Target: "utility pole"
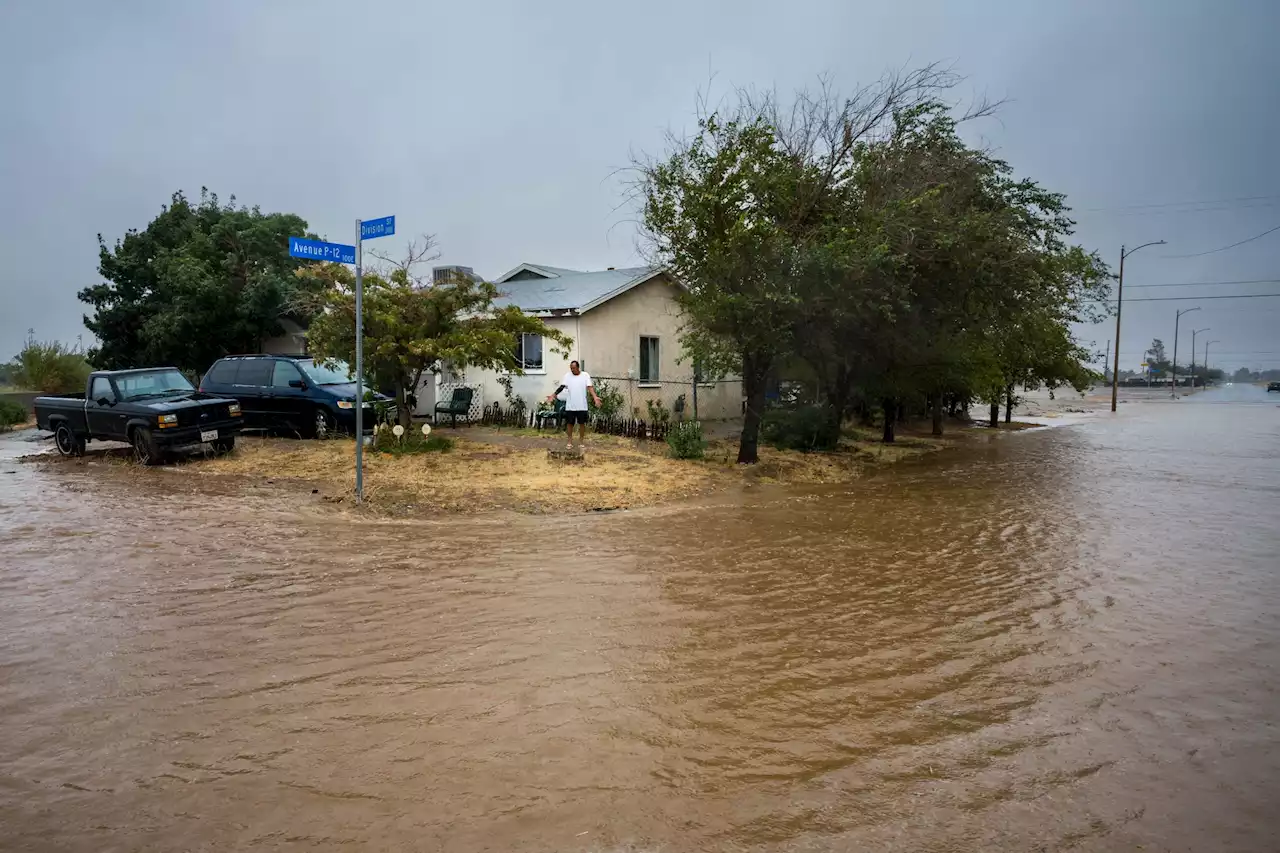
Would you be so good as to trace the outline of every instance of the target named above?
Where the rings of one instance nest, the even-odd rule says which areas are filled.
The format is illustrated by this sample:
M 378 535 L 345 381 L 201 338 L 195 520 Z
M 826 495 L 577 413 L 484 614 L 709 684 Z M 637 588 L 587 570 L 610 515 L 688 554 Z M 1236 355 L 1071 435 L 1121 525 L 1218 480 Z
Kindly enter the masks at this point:
M 1205 351 L 1203 363 L 1203 368 L 1206 373 L 1206 386 L 1207 388 L 1209 366 L 1208 357 L 1209 348 L 1210 344 L 1220 342 L 1220 341 L 1215 340 L 1213 341 L 1206 341 L 1205 346 Z
M 1108 366 L 1110 357 L 1111 342 L 1110 338 L 1107 342 L 1106 348 L 1104 351 L 1104 380 L 1105 382 L 1109 372 Z
M 1127 256 L 1147 246 L 1154 245 L 1163 245 L 1167 241 L 1161 240 L 1141 245 L 1127 252 L 1122 244 L 1118 281 L 1117 306 L 1114 362 L 1112 366 L 1112 390 L 1111 409 L 1113 413 L 1117 411 L 1118 381 L 1121 332 L 1121 314 L 1123 295 L 1124 260 Z
M 1201 309 L 1199 307 L 1195 307 L 1177 311 L 1175 321 L 1174 352 L 1172 366 L 1172 374 L 1171 397 L 1176 399 L 1177 395 L 1176 391 L 1177 385 L 1177 358 L 1178 332 L 1180 317 L 1184 314 Z
M 1191 371 L 1192 390 L 1194 393 L 1196 379 L 1194 359 L 1196 351 L 1195 344 L 1196 334 L 1211 330 L 1207 328 L 1205 329 L 1193 330 L 1192 335 Z

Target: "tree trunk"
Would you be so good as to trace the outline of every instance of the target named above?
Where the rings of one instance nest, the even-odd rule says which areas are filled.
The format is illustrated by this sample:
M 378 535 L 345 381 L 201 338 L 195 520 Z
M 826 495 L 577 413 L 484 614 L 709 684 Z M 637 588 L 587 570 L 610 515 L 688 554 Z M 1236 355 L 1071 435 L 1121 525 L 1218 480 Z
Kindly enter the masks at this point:
M 1010 424 L 1011 420 L 1014 403 L 1014 386 L 1011 384 L 1006 386 L 1005 393 L 1006 398 L 1005 407 L 1005 416 L 1004 420 L 1006 424 Z
M 752 356 L 744 356 L 743 382 L 746 399 L 746 405 L 737 460 L 738 464 L 754 464 L 758 462 L 758 436 L 761 419 L 765 405 L 766 384 L 768 371 L 768 363 Z
M 941 437 L 944 433 L 943 428 L 943 410 L 944 406 L 942 392 L 936 392 L 931 397 L 932 431 L 932 435 Z
M 397 381 L 395 384 L 395 400 L 397 408 L 397 422 L 407 430 L 410 428 L 412 413 L 407 402 L 407 395 L 403 381 Z
M 992 428 L 998 428 L 999 423 L 1000 403 L 998 396 L 991 399 L 990 403 L 989 418 L 989 426 Z
M 829 395 L 830 414 L 829 431 L 830 446 L 834 448 L 839 442 L 844 419 L 849 406 L 850 388 L 849 370 L 842 366 L 837 370 L 837 377 Z
M 882 405 L 884 419 L 882 439 L 883 443 L 894 443 L 895 439 L 894 428 L 895 422 L 895 418 L 898 408 L 897 402 L 892 398 L 883 398 Z

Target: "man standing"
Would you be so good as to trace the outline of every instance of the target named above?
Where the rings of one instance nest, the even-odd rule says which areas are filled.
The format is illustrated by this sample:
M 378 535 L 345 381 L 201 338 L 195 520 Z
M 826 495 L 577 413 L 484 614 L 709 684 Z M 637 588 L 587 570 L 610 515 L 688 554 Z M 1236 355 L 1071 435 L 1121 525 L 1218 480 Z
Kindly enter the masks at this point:
M 567 427 L 566 431 L 569 451 L 573 450 L 573 428 L 576 423 L 579 427 L 579 444 L 584 443 L 588 411 L 588 394 L 598 408 L 602 404 L 594 389 L 590 375 L 581 371 L 579 362 L 575 360 L 570 362 L 570 371 L 565 374 L 555 392 L 546 399 L 551 403 L 564 391 L 566 406 L 564 413 Z

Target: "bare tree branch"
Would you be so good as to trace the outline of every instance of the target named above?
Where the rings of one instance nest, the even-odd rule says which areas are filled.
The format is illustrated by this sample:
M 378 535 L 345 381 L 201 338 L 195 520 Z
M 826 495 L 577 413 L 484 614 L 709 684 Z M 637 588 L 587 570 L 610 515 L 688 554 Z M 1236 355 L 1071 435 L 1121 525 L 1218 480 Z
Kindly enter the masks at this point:
M 441 257 L 436 236 L 432 234 L 422 234 L 417 238 L 409 240 L 404 256 L 394 258 L 386 254 L 371 249 L 369 254 L 382 264 L 382 268 L 374 270 L 388 278 L 395 271 L 401 271 L 409 282 L 419 288 L 430 285 L 430 269 L 425 274 L 419 269 L 425 264 L 429 264 Z

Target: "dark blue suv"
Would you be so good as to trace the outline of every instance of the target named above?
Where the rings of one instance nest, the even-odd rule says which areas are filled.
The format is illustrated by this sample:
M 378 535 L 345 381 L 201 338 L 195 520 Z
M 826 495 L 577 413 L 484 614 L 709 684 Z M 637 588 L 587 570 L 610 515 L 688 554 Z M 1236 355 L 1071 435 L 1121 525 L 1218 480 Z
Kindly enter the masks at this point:
M 244 355 L 224 357 L 213 364 L 200 383 L 201 392 L 237 400 L 241 405 L 245 428 L 282 428 L 319 438 L 329 437 L 335 430 L 352 433 L 355 426 L 355 385 L 349 368 L 341 362 L 330 368 L 305 356 Z M 362 427 L 367 431 L 373 429 L 376 419 L 373 405 L 365 401 Z M 389 396 L 374 394 L 377 401 L 390 407 L 388 417 L 395 417 Z

